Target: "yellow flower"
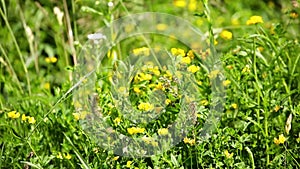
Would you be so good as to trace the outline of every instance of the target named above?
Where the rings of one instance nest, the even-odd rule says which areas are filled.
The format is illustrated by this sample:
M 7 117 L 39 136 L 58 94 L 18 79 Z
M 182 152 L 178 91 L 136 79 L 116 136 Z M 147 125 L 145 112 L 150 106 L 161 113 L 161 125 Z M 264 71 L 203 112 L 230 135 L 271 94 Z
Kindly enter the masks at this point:
M 192 65 L 188 67 L 187 70 L 189 72 L 194 73 L 200 70 L 200 68 L 198 66 Z
M 217 77 L 217 75 L 221 72 L 218 70 L 214 70 L 210 72 L 208 76 L 209 78 L 213 79 Z
M 160 23 L 161 24 L 157 24 L 156 27 L 157 30 L 162 31 L 166 30 L 168 26 L 166 24 Z
M 171 101 L 170 99 L 166 99 L 165 102 L 166 105 L 168 105 L 172 102 Z
M 133 88 L 134 92 L 139 93 L 142 91 L 137 87 L 135 87 Z
M 8 113 L 8 117 L 14 119 L 19 118 L 20 117 L 20 113 L 15 111 L 12 111 Z
M 126 166 L 128 168 L 130 168 L 132 163 L 132 161 L 127 161 Z
M 218 43 L 218 41 L 216 40 L 214 40 L 214 45 L 217 45 Z
M 275 112 L 278 112 L 280 108 L 279 104 L 278 106 L 277 104 L 274 109 Z
M 195 143 L 195 139 L 192 139 L 185 137 L 183 141 L 184 141 L 184 143 L 192 145 L 196 144 Z
M 142 133 L 145 131 L 145 128 L 133 127 L 129 128 L 127 128 L 127 132 L 131 135 L 135 134 Z
M 154 87 L 158 90 L 163 90 L 164 92 L 165 88 L 162 86 L 164 85 L 160 82 L 158 82 L 158 84 Z
M 148 103 L 143 102 L 139 104 L 138 107 L 139 110 L 148 111 L 149 111 L 153 109 L 153 105 L 149 103 Z
M 50 88 L 50 83 L 48 82 L 46 82 L 43 86 L 44 89 L 49 90 Z
M 249 20 L 247 20 L 246 24 L 249 25 L 251 25 L 259 23 L 264 23 L 262 17 L 260 16 L 251 16 Z
M 283 144 L 284 143 L 286 139 L 282 133 L 281 136 L 280 134 L 278 139 L 276 138 L 274 138 L 274 142 L 276 145 Z
M 168 129 L 166 128 L 160 128 L 162 129 L 158 129 L 158 134 L 164 136 L 162 135 L 167 135 L 168 133 Z
M 22 121 L 26 121 L 28 117 L 27 118 L 25 114 L 22 114 L 22 118 L 21 116 L 22 120 Z
M 231 81 L 230 80 L 227 80 L 223 81 L 223 86 L 225 86 L 225 87 L 231 84 Z
M 133 49 L 133 53 L 135 56 L 142 55 L 149 56 L 150 54 L 150 49 L 146 47 L 143 47 L 139 48 Z
M 184 0 L 173 0 L 173 4 L 177 7 L 179 7 L 184 8 L 186 5 L 186 1 Z
M 119 156 L 116 156 L 112 159 L 115 161 L 119 159 Z
M 190 0 L 189 3 L 188 7 L 189 11 L 193 11 L 192 12 L 196 10 L 197 8 L 197 1 L 195 0 Z
M 200 104 L 204 106 L 208 105 L 210 103 L 206 100 L 202 100 L 201 102 L 200 100 Z
M 183 49 L 177 48 L 171 48 L 171 52 L 173 56 L 180 56 L 184 57 L 185 55 L 185 53 Z
M 191 58 L 192 59 L 194 59 L 195 56 L 192 50 L 189 50 L 187 54 L 187 56 Z
M 69 160 L 73 157 L 68 153 L 63 155 L 65 156 L 64 157 Z
M 250 67 L 251 66 L 247 65 L 242 69 L 242 73 L 249 73 L 250 71 Z
M 231 107 L 235 109 L 239 108 L 237 107 L 239 106 L 235 103 L 231 104 Z
M 144 81 L 144 80 L 148 81 L 152 79 L 152 75 L 151 74 L 147 74 L 141 73 L 139 74 L 140 78 L 139 77 L 140 81 Z
M 181 61 L 181 63 L 190 64 L 191 62 L 191 61 L 190 57 L 183 57 Z
M 298 13 L 294 12 L 291 12 L 290 15 L 291 18 L 294 19 L 298 18 L 299 14 L 298 16 Z
M 282 145 L 284 143 L 286 139 L 282 133 L 280 136 L 279 134 L 279 141 Z
M 227 158 L 232 158 L 233 157 L 233 153 L 229 153 L 227 149 L 226 151 L 225 149 L 224 154 L 226 157 Z
M 49 57 L 45 58 L 45 61 L 48 63 L 56 63 L 57 62 L 57 58 L 55 57 Z
M 166 71 L 164 76 L 169 78 L 170 80 L 172 78 L 172 74 L 171 71 L 167 70 Z
M 80 118 L 80 113 L 73 113 L 73 115 L 75 119 L 75 120 L 79 120 Z
M 226 40 L 231 40 L 232 38 L 232 33 L 226 30 L 223 30 L 220 34 L 221 38 L 225 39 Z
M 35 118 L 33 117 L 28 117 L 28 123 L 33 124 L 36 122 Z
M 122 93 L 126 92 L 126 88 L 124 87 L 119 87 L 118 92 Z
M 56 158 L 63 159 L 63 157 L 61 153 L 59 152 L 56 157 Z
M 117 125 L 122 121 L 120 117 L 118 117 L 114 119 L 113 122 Z

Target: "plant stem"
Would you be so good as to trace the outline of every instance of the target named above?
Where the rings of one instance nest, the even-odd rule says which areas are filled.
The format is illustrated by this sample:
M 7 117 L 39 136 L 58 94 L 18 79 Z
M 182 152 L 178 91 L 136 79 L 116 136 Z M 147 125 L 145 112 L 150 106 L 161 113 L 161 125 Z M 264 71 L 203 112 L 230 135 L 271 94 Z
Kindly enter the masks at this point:
M 30 96 L 31 94 L 31 90 L 29 74 L 27 68 L 25 64 L 24 58 L 21 52 L 17 41 L 11 28 L 6 16 L 4 14 L 2 10 L 2 8 L 0 8 L 0 13 L 7 27 L 12 38 L 18 54 L 24 70 L 26 78 L 27 84 L 27 88 Z M 21 91 L 23 92 L 22 89 Z

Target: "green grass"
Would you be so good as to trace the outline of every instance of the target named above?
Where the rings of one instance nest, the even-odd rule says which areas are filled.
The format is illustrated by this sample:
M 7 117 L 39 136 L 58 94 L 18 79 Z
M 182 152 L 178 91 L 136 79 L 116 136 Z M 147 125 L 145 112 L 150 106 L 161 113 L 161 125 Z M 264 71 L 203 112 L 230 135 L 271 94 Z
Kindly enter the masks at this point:
M 300 168 L 300 94 L 300 44 L 299 1 L 245 1 L 216 0 L 207 2 L 199 0 L 150 1 L 127 0 L 113 1 L 113 6 L 109 8 L 108 1 L 77 0 L 65 1 L 9 1 L 1 0 L 0 11 L 0 137 L 0 168 L 109 168 L 270 168 Z M 88 35 L 98 31 L 101 27 L 108 26 L 117 19 L 128 15 L 148 11 L 166 13 L 184 18 L 204 33 L 206 37 L 203 41 L 199 36 L 199 43 L 207 45 L 208 49 L 200 50 L 196 43 L 193 52 L 188 54 L 191 47 L 169 37 L 149 34 L 127 38 L 114 46 L 106 55 L 95 73 L 96 81 L 84 79 L 81 68 Z M 110 142 L 110 146 L 121 143 L 113 135 L 100 137 L 92 132 L 118 132 L 138 143 L 139 139 L 156 139 L 144 143 L 151 146 L 150 151 L 170 142 L 156 142 L 158 138 L 170 138 L 172 122 L 188 119 L 193 123 L 182 127 L 188 127 L 189 133 L 168 150 L 147 157 L 123 156 L 105 148 L 104 141 Z M 209 127 L 216 127 L 207 133 L 209 137 L 204 139 L 205 122 L 213 119 L 211 112 L 216 100 L 214 92 L 225 87 L 223 108 L 218 121 Z M 120 101 L 145 118 L 143 122 L 135 122 L 133 116 L 117 108 Z M 149 55 L 156 54 L 161 56 L 152 60 L 157 69 L 146 64 L 138 58 L 146 58 L 148 47 L 153 47 Z M 142 66 L 132 71 L 132 80 L 123 78 L 129 62 Z M 246 24 L 251 16 L 261 16 L 264 22 L 251 25 Z M 79 99 L 88 93 L 79 93 L 78 88 L 91 91 L 88 104 Z M 146 111 L 153 109 L 161 114 L 157 118 L 149 121 Z M 204 63 L 214 63 L 219 56 L 222 71 Z M 112 27 L 110 38 L 120 30 Z M 122 76 L 113 77 L 112 70 L 119 72 Z M 126 27 L 122 33 L 129 31 L 135 28 Z M 90 111 L 98 112 L 97 116 L 91 115 Z M 101 117 L 96 123 L 90 119 Z M 187 113 L 180 114 L 180 109 L 185 109 Z M 184 49 L 184 56 L 180 53 L 179 49 Z M 161 24 L 160 29 L 170 26 Z M 127 100 L 123 100 L 123 95 L 129 96 Z M 162 96 L 160 101 L 154 96 Z M 181 79 L 178 72 L 184 75 Z M 196 72 L 190 73 L 191 68 Z M 88 84 L 93 86 L 84 88 Z M 181 85 L 178 80 L 185 83 Z M 63 13 L 63 18 L 58 16 Z

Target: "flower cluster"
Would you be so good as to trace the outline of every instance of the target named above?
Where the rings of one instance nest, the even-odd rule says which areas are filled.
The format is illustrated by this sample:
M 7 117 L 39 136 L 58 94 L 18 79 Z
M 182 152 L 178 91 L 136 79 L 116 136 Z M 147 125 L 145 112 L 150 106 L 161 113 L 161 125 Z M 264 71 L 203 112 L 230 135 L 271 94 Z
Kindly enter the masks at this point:
M 185 137 L 183 141 L 184 141 L 185 144 L 195 145 L 195 139 L 191 139 L 187 137 Z
M 150 49 L 146 47 L 143 47 L 139 48 L 133 49 L 133 54 L 136 56 L 140 55 L 149 56 L 150 54 Z
M 36 122 L 35 118 L 30 116 L 27 116 L 24 114 L 23 113 L 21 118 L 23 122 L 24 120 L 26 123 L 26 121 L 31 124 L 34 124 Z M 15 111 L 11 111 L 7 113 L 7 115 L 9 118 L 16 119 L 20 117 L 21 115 L 19 112 Z
M 249 25 L 257 24 L 260 23 L 264 23 L 262 17 L 260 16 L 251 16 L 249 20 L 247 20 L 246 24 Z
M 127 128 L 127 132 L 131 135 L 142 133 L 145 131 L 145 128 L 133 127 L 129 128 Z
M 285 136 L 282 134 L 281 135 L 280 134 L 278 138 L 274 138 L 274 142 L 276 145 L 283 144 L 284 144 L 284 143 L 286 140 Z
M 57 62 L 57 58 L 55 57 L 49 57 L 45 58 L 45 61 L 48 63 L 56 63 Z

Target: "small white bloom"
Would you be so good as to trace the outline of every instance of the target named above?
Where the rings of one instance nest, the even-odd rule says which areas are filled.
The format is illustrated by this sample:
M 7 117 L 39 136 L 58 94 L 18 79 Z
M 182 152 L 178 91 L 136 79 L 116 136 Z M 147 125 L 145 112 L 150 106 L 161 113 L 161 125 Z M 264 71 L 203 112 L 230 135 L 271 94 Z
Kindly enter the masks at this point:
M 106 39 L 106 36 L 100 33 L 96 33 L 94 34 L 90 34 L 88 35 L 88 39 L 93 40 Z
M 108 6 L 111 7 L 114 5 L 113 2 L 108 2 Z

